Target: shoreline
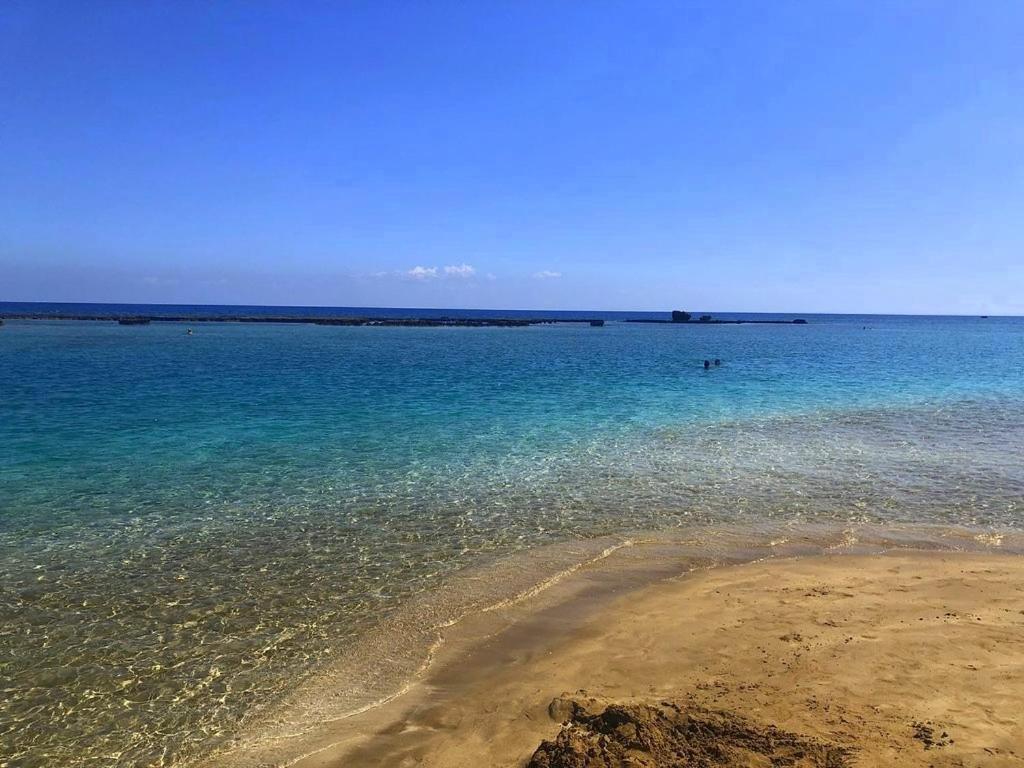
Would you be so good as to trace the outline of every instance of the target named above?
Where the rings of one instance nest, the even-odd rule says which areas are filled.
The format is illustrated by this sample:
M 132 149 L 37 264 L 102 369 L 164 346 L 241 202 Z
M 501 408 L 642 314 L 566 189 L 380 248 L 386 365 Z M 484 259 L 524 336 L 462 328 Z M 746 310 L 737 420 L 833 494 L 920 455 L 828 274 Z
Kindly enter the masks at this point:
M 584 688 L 598 697 L 606 694 L 588 682 L 525 699 L 523 686 L 538 685 L 537 659 L 562 658 L 555 668 L 572 665 L 579 642 L 606 634 L 636 604 L 663 590 L 689 589 L 694 585 L 761 567 L 775 568 L 783 575 L 811 564 L 824 575 L 837 564 L 861 561 L 868 566 L 889 556 L 926 560 L 968 558 L 994 563 L 1013 563 L 1024 579 L 1024 537 L 1011 533 L 1008 541 L 989 537 L 982 531 L 942 528 L 887 529 L 871 526 L 836 528 L 805 526 L 784 536 L 765 536 L 757 541 L 741 530 L 700 531 L 685 540 L 649 538 L 629 543 L 545 580 L 531 590 L 482 609 L 472 610 L 440 627 L 423 663 L 394 694 L 356 711 L 331 710 L 342 681 L 337 674 L 310 678 L 298 695 L 252 720 L 228 748 L 211 755 L 199 765 L 228 767 L 258 764 L 323 768 L 347 765 L 400 765 L 399 756 L 416 753 L 415 765 L 471 765 L 480 760 L 496 765 L 524 765 L 522 749 L 513 757 L 478 751 L 484 748 L 465 733 L 443 748 L 437 739 L 450 730 L 437 722 L 421 722 L 423 717 L 462 722 L 465 707 L 476 707 L 500 719 L 509 707 L 531 713 L 513 729 L 518 736 L 552 738 L 558 730 L 558 723 L 539 717 L 554 697 Z M 515 703 L 491 697 L 486 688 L 498 677 L 517 690 Z M 655 645 L 645 651 L 646 656 L 665 655 Z M 643 695 L 626 697 L 641 702 Z

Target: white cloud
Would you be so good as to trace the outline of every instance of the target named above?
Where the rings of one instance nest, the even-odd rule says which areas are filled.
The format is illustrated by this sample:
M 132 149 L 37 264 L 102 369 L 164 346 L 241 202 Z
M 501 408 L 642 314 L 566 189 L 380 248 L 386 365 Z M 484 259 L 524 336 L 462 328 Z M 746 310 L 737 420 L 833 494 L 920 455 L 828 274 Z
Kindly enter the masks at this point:
M 476 272 L 475 268 L 470 265 L 464 263 L 460 265 L 452 265 L 443 267 L 445 275 L 454 277 L 467 278 L 473 276 Z
M 410 269 L 390 271 L 378 271 L 365 273 L 361 276 L 379 279 L 393 278 L 419 281 L 424 282 L 443 278 L 448 279 L 467 279 L 475 277 L 477 273 L 476 267 L 465 263 L 457 265 L 447 265 L 442 267 L 417 265 Z
M 432 279 L 438 277 L 438 267 L 431 267 L 415 266 L 406 273 L 411 279 L 422 280 Z
M 546 270 L 542 270 L 533 274 L 533 277 L 537 279 L 554 279 L 562 277 L 562 273 L 557 271 Z

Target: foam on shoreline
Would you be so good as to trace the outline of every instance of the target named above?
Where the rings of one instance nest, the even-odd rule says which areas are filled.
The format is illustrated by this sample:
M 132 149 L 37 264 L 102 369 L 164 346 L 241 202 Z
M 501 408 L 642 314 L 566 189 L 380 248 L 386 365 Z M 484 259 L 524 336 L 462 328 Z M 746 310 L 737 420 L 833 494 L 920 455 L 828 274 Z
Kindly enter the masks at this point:
M 238 736 L 199 764 L 206 766 L 293 765 L 366 736 L 364 721 L 378 722 L 385 711 L 395 711 L 420 694 L 423 682 L 437 670 L 525 617 L 556 608 L 563 617 L 587 617 L 614 597 L 699 570 L 712 570 L 721 566 L 833 554 L 868 556 L 903 550 L 1024 553 L 1024 534 L 935 527 L 822 526 L 809 525 L 754 531 L 724 526 L 667 534 L 555 545 L 504 560 L 485 569 L 470 570 L 440 593 L 419 600 L 362 641 L 334 665 L 313 673 L 288 696 L 248 718 Z M 522 588 L 517 580 L 531 574 L 535 582 Z

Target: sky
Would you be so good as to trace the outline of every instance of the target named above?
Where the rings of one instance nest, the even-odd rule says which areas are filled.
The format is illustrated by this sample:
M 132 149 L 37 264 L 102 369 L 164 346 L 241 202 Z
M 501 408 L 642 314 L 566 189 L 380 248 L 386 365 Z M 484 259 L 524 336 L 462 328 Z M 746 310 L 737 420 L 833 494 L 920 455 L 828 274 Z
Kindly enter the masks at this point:
M 0 300 L 562 309 L 1024 314 L 1024 4 L 1016 1 L 614 2 L 441 2 L 190 2 L 5 0 L 0 6 Z

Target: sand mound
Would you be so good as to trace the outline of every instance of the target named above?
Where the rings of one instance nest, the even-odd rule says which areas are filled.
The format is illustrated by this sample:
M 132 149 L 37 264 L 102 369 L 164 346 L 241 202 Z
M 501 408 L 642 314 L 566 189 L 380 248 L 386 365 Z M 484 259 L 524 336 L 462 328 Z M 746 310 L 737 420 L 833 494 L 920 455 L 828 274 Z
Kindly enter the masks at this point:
M 727 712 L 682 706 L 666 701 L 656 706 L 612 704 L 602 707 L 593 701 L 556 699 L 549 708 L 553 717 L 564 715 L 567 719 L 555 740 L 543 742 L 531 758 L 527 768 L 712 768 L 718 766 L 744 768 L 785 766 L 793 768 L 842 768 L 849 765 L 849 750 L 783 731 L 771 726 L 761 726 Z

